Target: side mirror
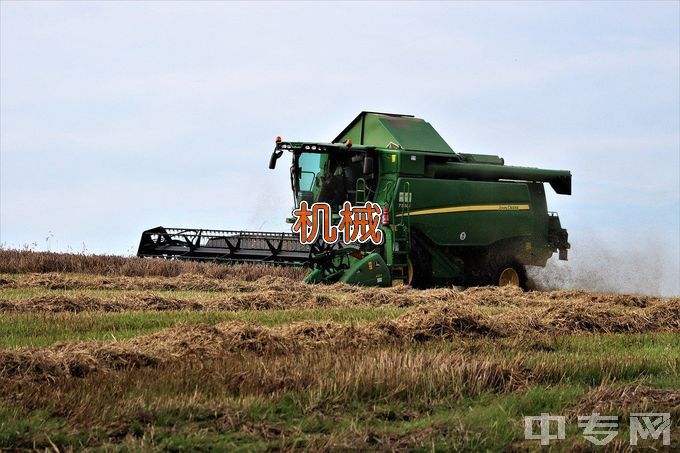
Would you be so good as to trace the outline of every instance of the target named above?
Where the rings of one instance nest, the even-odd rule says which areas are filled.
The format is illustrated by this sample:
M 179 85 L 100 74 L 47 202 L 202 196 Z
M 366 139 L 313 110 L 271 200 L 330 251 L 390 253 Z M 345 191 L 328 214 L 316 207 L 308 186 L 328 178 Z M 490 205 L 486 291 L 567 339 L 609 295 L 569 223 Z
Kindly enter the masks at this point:
M 269 163 L 269 169 L 275 169 L 276 165 L 276 161 L 280 158 L 283 153 L 283 151 L 276 151 L 276 150 L 272 152 Z
M 366 156 L 363 161 L 363 175 L 372 175 L 374 170 L 373 163 L 374 165 L 374 161 L 373 157 Z

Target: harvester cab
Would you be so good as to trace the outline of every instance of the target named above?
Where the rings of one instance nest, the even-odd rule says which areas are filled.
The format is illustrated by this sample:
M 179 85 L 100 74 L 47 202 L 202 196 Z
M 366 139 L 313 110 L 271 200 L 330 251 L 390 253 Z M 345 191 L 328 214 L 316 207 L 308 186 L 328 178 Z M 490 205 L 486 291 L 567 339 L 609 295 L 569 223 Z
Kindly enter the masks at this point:
M 260 261 L 286 265 L 305 265 L 312 268 L 305 281 L 312 283 L 343 282 L 353 284 L 385 286 L 402 283 L 420 287 L 443 285 L 526 285 L 525 265 L 544 266 L 553 253 L 559 252 L 559 259 L 567 259 L 568 235 L 557 214 L 547 211 L 544 183 L 548 183 L 558 194 L 571 194 L 571 174 L 567 171 L 507 166 L 502 158 L 492 155 L 455 153 L 429 123 L 409 115 L 362 112 L 330 143 L 284 141 L 278 137 L 269 164 L 272 170 L 285 152 L 291 155 L 290 177 L 294 206 L 299 207 L 301 202 L 329 204 L 335 216 L 345 201 L 357 206 L 370 200 L 383 208 L 382 225 L 383 243 L 348 246 L 319 242 L 305 246 L 289 233 L 268 233 L 154 228 L 143 233 L 138 255 L 145 256 L 230 262 Z
M 293 192 L 295 206 L 299 206 L 300 202 L 306 201 L 310 204 L 317 202 L 327 203 L 336 210 L 346 201 L 357 204 L 369 201 L 370 197 L 375 194 L 375 178 L 372 152 L 373 147 L 359 146 L 353 146 L 349 140 L 346 144 L 278 142 L 272 156 L 272 160 L 284 150 L 292 152 L 292 164 L 290 169 L 291 185 Z

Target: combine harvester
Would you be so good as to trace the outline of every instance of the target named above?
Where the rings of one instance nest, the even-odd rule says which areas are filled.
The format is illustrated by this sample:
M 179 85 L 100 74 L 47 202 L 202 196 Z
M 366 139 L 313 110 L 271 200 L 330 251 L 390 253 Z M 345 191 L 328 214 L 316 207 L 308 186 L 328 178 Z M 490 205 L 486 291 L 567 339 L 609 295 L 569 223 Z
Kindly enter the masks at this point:
M 381 245 L 341 246 L 318 242 L 312 246 L 300 244 L 297 237 L 289 233 L 276 233 L 170 228 L 159 227 L 143 232 L 137 256 L 221 262 L 261 262 L 312 268 L 305 280 L 311 283 L 341 282 L 373 286 L 387 286 L 404 283 L 421 288 L 443 285 L 526 285 L 525 265 L 544 266 L 552 253 L 559 252 L 559 259 L 567 260 L 568 236 L 556 213 L 548 212 L 543 183 L 548 183 L 559 194 L 571 195 L 571 172 L 507 166 L 503 158 L 493 155 L 455 153 L 429 123 L 413 116 L 368 112 L 363 112 L 330 143 L 277 141 L 268 167 L 273 170 L 284 151 L 292 154 L 290 174 L 295 206 L 302 201 L 328 203 L 336 209 L 346 201 L 356 204 L 372 201 L 383 207 L 382 230 L 385 238 Z

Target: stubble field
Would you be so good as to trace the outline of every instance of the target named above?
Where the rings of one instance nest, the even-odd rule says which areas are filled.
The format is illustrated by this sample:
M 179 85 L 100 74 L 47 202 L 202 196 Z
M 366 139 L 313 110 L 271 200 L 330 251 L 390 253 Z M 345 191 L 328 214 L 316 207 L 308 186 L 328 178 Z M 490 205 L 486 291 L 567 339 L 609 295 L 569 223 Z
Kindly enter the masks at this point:
M 620 416 L 618 434 L 606 449 L 628 451 L 628 415 L 632 412 L 671 412 L 671 448 L 680 449 L 680 431 L 676 428 L 680 415 L 680 299 L 570 291 L 526 292 L 511 288 L 443 288 L 421 291 L 403 287 L 380 289 L 345 286 L 309 286 L 301 283 L 302 270 L 246 265 L 231 266 L 2 250 L 0 254 L 0 449 L 99 450 L 159 449 L 302 450 L 538 450 L 539 442 L 524 440 L 524 416 L 546 413 L 567 416 L 567 438 L 550 444 L 556 450 L 592 450 L 575 419 L 595 412 Z M 648 439 L 639 445 L 660 449 L 660 440 Z

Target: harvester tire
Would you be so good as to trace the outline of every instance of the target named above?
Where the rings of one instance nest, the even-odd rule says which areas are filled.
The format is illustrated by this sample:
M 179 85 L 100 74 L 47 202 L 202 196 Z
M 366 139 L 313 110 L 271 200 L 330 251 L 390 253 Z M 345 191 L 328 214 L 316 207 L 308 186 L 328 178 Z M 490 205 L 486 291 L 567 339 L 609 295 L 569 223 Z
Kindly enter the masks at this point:
M 415 239 L 411 244 L 411 249 L 409 255 L 409 279 L 408 283 L 414 288 L 422 289 L 432 287 L 432 277 L 431 258 L 429 254 Z
M 486 275 L 488 284 L 496 286 L 518 286 L 524 290 L 527 290 L 527 275 L 525 266 L 514 257 L 503 254 L 499 254 L 489 256 L 487 263 Z

